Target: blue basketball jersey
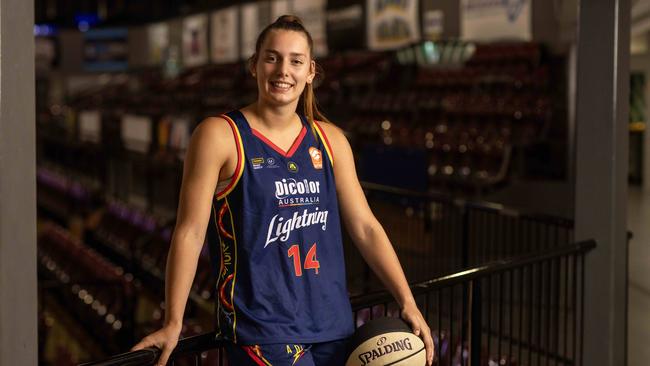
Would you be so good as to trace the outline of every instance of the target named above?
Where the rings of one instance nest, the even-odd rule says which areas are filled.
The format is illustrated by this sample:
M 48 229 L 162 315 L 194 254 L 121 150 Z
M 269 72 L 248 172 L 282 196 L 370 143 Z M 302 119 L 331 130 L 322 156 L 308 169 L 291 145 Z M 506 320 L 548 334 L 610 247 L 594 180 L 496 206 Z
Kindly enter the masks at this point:
M 325 135 L 317 122 L 313 131 L 304 117 L 300 116 L 303 128 L 288 152 L 283 151 L 250 126 L 240 111 L 233 111 L 223 116 L 231 126 L 237 146 L 238 162 L 235 173 L 228 185 L 214 196 L 211 218 L 207 234 L 217 278 L 217 334 L 240 344 L 298 343 L 315 343 L 340 339 L 351 335 L 354 330 L 352 315 L 347 289 L 338 205 L 333 172 L 331 151 Z

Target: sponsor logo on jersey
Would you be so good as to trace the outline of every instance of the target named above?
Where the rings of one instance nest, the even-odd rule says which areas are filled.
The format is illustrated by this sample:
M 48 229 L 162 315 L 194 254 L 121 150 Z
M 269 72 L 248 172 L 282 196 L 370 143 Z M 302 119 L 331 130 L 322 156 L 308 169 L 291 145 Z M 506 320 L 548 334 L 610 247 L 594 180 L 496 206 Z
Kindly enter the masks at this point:
M 320 191 L 320 181 L 316 181 L 304 179 L 300 181 L 292 178 L 275 181 L 275 198 L 278 199 L 278 206 L 283 207 L 309 205 L 320 203 L 319 197 Z
M 279 166 L 274 158 L 271 157 L 266 159 L 267 168 L 279 168 Z
M 320 150 L 314 147 L 310 147 L 309 150 L 309 154 L 311 158 L 312 163 L 315 169 L 322 169 L 322 154 Z
M 256 158 L 251 158 L 251 162 L 253 166 L 253 169 L 259 169 L 263 168 L 263 163 L 264 165 L 265 159 L 262 157 L 258 157 Z
M 298 172 L 299 169 L 297 164 L 295 162 L 291 161 L 290 161 L 287 163 L 287 167 L 290 172 L 294 173 Z
M 273 216 L 268 226 L 266 241 L 264 246 L 265 248 L 270 244 L 278 241 L 281 242 L 286 242 L 294 230 L 309 227 L 313 225 L 320 225 L 320 228 L 325 232 L 327 225 L 328 210 L 320 211 L 317 206 L 314 211 L 310 212 L 308 209 L 304 209 L 301 214 L 297 211 L 295 211 L 292 216 L 286 217 L 279 215 L 280 214 Z
M 301 181 L 291 178 L 288 179 L 283 179 L 280 181 L 275 181 L 275 197 L 279 199 L 285 198 L 292 195 L 315 194 L 320 194 L 320 181 L 316 181 L 304 179 Z

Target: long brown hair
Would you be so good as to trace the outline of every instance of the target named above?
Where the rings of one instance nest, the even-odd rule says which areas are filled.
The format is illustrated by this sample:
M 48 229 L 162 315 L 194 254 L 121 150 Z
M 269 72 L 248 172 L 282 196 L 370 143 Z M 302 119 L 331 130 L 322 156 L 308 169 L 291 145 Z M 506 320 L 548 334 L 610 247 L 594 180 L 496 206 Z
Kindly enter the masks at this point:
M 310 60 L 314 60 L 313 55 L 313 40 L 310 34 L 303 25 L 302 21 L 299 17 L 291 15 L 282 15 L 274 22 L 265 27 L 259 35 L 256 42 L 255 52 L 248 60 L 249 67 L 254 68 L 258 60 L 260 50 L 263 43 L 271 30 L 286 30 L 298 32 L 304 34 L 308 42 Z M 303 104 L 303 109 L 304 113 L 313 131 L 314 127 L 314 120 L 330 122 L 319 110 L 315 95 L 313 89 L 313 83 L 322 79 L 322 69 L 316 62 L 315 69 L 316 76 L 311 83 L 307 83 L 302 93 L 301 97 Z

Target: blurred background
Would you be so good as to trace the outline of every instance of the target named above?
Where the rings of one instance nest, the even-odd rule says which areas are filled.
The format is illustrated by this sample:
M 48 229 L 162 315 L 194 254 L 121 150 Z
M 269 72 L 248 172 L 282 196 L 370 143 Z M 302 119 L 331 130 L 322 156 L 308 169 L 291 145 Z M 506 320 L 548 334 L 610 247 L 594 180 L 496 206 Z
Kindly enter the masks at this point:
M 325 72 L 315 94 L 325 115 L 344 130 L 353 147 L 359 176 L 375 213 L 387 229 L 411 282 L 423 281 L 493 260 L 564 246 L 573 242 L 577 28 L 578 0 L 548 1 L 421 0 L 417 1 L 327 0 L 219 1 L 35 0 L 35 41 L 38 240 L 38 339 L 40 364 L 61 366 L 101 359 L 127 350 L 141 337 L 161 326 L 164 312 L 164 268 L 177 207 L 184 154 L 193 128 L 204 118 L 244 106 L 256 99 L 256 84 L 245 68 L 259 31 L 282 14 L 298 14 L 314 38 L 316 59 Z M 629 100 L 629 168 L 630 198 L 636 219 L 627 226 L 639 238 L 643 238 L 644 186 L 648 185 L 645 127 L 648 96 L 650 1 L 638 0 L 631 2 Z M 641 279 L 648 277 L 645 243 L 630 243 L 631 273 L 641 280 L 630 283 L 630 317 L 629 365 L 641 365 L 650 353 L 643 339 L 650 331 L 647 313 L 650 292 Z M 185 337 L 214 330 L 214 276 L 205 247 L 186 312 Z M 382 289 L 346 240 L 350 294 L 361 295 Z M 540 364 L 499 356 L 502 364 Z

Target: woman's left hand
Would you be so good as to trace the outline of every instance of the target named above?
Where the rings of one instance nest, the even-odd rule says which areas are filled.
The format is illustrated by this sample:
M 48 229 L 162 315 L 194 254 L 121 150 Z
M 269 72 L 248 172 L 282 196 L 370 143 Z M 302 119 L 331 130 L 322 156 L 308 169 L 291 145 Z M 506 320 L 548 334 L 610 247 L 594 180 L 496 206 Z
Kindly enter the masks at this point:
M 435 354 L 433 341 L 430 330 L 424 318 L 415 303 L 408 303 L 401 310 L 401 316 L 403 320 L 410 324 L 414 334 L 423 339 L 426 351 L 427 365 L 430 366 L 433 364 L 434 352 Z

